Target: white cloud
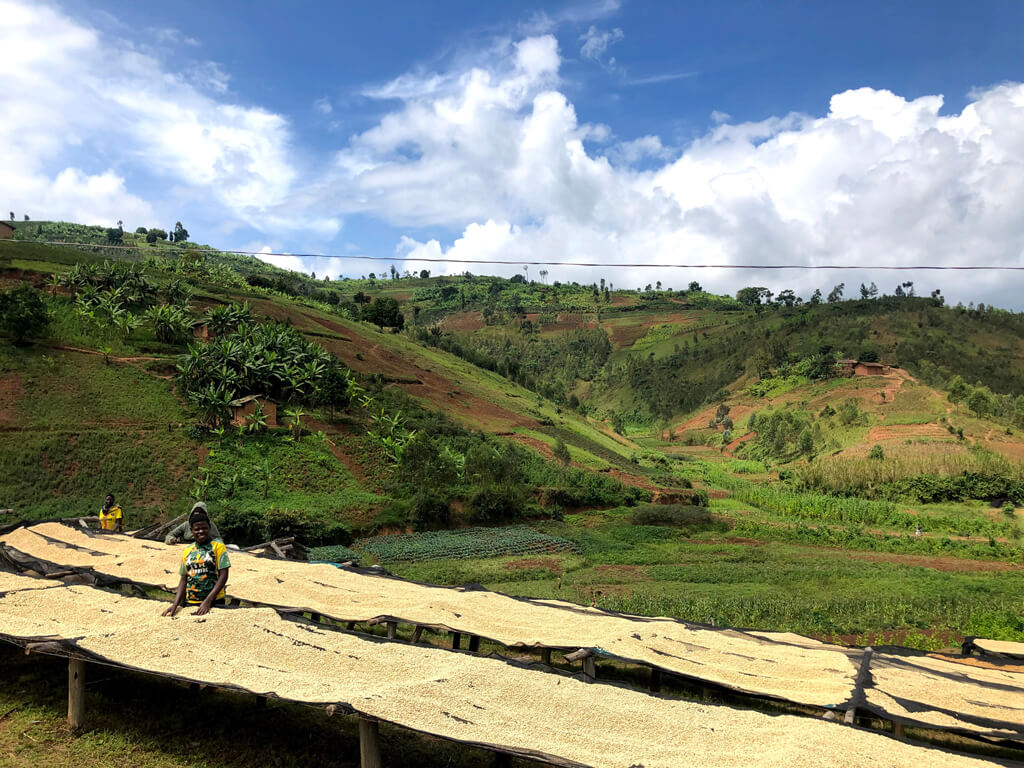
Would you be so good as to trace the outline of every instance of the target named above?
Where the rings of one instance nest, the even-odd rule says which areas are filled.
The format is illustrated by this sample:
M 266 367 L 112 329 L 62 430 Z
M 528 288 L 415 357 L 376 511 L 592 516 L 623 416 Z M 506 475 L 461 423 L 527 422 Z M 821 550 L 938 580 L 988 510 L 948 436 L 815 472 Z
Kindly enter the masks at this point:
M 958 115 L 942 115 L 939 95 L 907 100 L 887 91 L 862 88 L 835 94 L 824 116 L 794 114 L 734 125 L 719 112 L 709 133 L 680 150 L 669 150 L 653 134 L 588 152 L 582 143 L 591 128 L 580 124 L 573 105 L 557 89 L 558 56 L 553 37 L 525 39 L 502 60 L 469 70 L 428 76 L 447 83 L 434 94 L 422 88 L 339 152 L 335 174 L 324 183 L 341 209 L 363 211 L 398 224 L 455 227 L 463 233 L 450 244 L 403 239 L 402 253 L 435 257 L 665 264 L 660 273 L 619 267 L 574 270 L 551 267 L 551 278 L 588 280 L 602 274 L 621 286 L 660 280 L 678 287 L 693 279 L 723 291 L 752 283 L 810 291 L 844 280 L 849 287 L 872 279 L 889 292 L 904 275 L 853 273 L 674 271 L 666 267 L 680 263 L 751 264 L 1021 264 L 1024 251 L 1024 173 L 1024 86 L 1006 83 L 981 93 Z M 1022 303 L 1003 279 L 989 275 L 932 273 L 908 278 L 966 299 L 969 291 L 984 291 L 1015 307 Z M 630 166 L 642 159 L 659 163 L 653 170 L 637 171 Z M 452 263 L 445 269 L 455 273 L 471 267 Z
M 206 61 L 192 67 L 189 72 L 190 80 L 198 89 L 211 91 L 217 94 L 227 93 L 230 77 L 217 62 Z
M 138 215 L 147 226 L 155 215 L 180 218 L 185 205 L 227 230 L 242 224 L 262 228 L 272 219 L 279 226 L 300 229 L 308 224 L 301 213 L 285 215 L 279 208 L 298 176 L 291 155 L 289 123 L 279 114 L 222 100 L 230 78 L 215 62 L 198 62 L 179 74 L 168 69 L 156 54 L 135 48 L 132 41 L 107 35 L 49 6 L 10 0 L 0 0 L 0 51 L 0 81 L 0 143 L 5 153 L 4 171 L 0 176 L 0 198 L 35 212 L 34 217 L 110 221 Z M 138 169 L 158 177 L 174 200 L 148 204 L 128 192 L 125 179 Z M 164 30 L 162 40 L 178 39 L 177 30 Z M 321 215 L 315 224 L 338 230 Z
M 630 86 L 635 86 L 657 84 L 682 79 L 686 79 L 696 77 L 698 73 L 693 71 L 684 72 L 666 73 L 635 78 L 627 79 L 624 84 Z
M 592 24 L 587 31 L 578 38 L 582 43 L 580 50 L 581 57 L 599 63 L 603 63 L 603 58 L 609 47 L 625 38 L 622 30 L 618 28 L 607 30 L 600 30 Z
M 325 97 L 323 97 L 314 101 L 313 106 L 314 110 L 323 115 L 328 115 L 332 113 L 333 109 L 329 99 Z

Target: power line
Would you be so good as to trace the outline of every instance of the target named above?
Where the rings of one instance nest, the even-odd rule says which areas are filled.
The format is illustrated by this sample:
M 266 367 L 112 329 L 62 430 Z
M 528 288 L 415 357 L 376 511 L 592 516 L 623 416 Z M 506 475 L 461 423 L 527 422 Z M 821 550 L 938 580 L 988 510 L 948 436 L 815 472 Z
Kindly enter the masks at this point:
M 932 265 L 926 264 L 908 265 L 816 264 L 773 264 L 633 263 L 519 260 L 462 259 L 402 256 L 394 257 L 301 253 L 288 253 L 207 248 L 199 249 L 174 246 L 160 248 L 156 253 L 172 250 L 222 253 L 258 257 L 291 257 L 305 259 L 359 260 L 385 262 L 411 262 L 496 265 L 570 267 L 678 269 L 783 270 L 834 270 L 901 271 L 1024 271 L 1024 266 L 996 265 Z M 148 250 L 143 246 L 133 246 L 36 240 L 26 241 L 4 239 L 0 243 L 38 244 L 119 250 Z

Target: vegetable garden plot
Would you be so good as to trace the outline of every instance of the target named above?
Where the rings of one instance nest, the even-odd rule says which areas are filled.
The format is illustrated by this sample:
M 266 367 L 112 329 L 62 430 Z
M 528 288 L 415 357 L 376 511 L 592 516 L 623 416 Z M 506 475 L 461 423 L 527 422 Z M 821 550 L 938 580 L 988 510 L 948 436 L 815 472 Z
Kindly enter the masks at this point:
M 730 629 L 704 627 L 672 619 L 629 616 L 557 601 L 516 598 L 484 590 L 428 586 L 345 568 L 265 559 L 234 552 L 227 590 L 231 597 L 281 608 L 311 611 L 343 621 L 392 620 L 461 632 L 493 640 L 508 647 L 588 648 L 605 657 L 648 665 L 681 676 L 723 686 L 754 696 L 765 696 L 812 706 L 843 708 L 852 700 L 861 651 L 817 643 L 809 646 L 772 639 L 772 633 L 755 634 Z M 85 533 L 59 524 L 44 524 L 16 530 L 1 539 L 6 545 L 28 555 L 63 566 L 89 567 L 98 573 L 171 589 L 177 582 L 176 566 L 180 548 L 146 541 L 144 551 L 137 540 Z M 55 543 L 57 539 L 72 544 L 72 550 Z M 101 550 L 113 553 L 101 557 L 90 553 Z
M 949 768 L 992 765 L 987 761 L 896 741 L 885 736 L 805 717 L 774 715 L 662 698 L 611 685 L 593 686 L 568 675 L 536 671 L 499 660 L 434 648 L 386 642 L 286 621 L 270 609 L 215 610 L 201 618 L 185 613 L 172 620 L 158 615 L 164 604 L 75 585 L 33 589 L 38 579 L 10 574 L 0 576 L 0 636 L 16 641 L 61 640 L 66 647 L 98 660 L 136 670 L 252 692 L 308 704 L 337 706 L 428 734 L 568 766 L 664 768 L 697 764 L 710 768 L 872 765 Z
M 430 559 L 453 559 L 562 552 L 581 552 L 579 546 L 571 541 L 541 533 L 525 526 L 512 526 L 500 528 L 473 528 L 451 531 L 432 531 L 410 534 L 384 535 L 358 540 L 354 546 L 372 555 L 380 562 L 387 563 L 402 561 L 417 562 Z

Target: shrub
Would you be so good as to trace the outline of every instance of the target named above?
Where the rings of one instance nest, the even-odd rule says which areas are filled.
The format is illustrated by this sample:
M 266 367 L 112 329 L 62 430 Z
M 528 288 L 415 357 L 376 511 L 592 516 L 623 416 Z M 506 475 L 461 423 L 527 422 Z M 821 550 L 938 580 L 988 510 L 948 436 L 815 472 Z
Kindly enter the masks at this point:
M 508 485 L 494 485 L 483 487 L 477 491 L 469 501 L 472 522 L 497 522 L 517 519 L 523 516 L 524 498 L 519 487 Z
M 451 522 L 451 507 L 447 500 L 434 491 L 427 490 L 419 494 L 413 501 L 409 516 L 409 520 L 416 530 L 421 530 L 431 527 L 447 527 Z
M 880 444 L 875 444 L 870 450 L 868 454 L 868 458 L 873 460 L 877 460 L 879 461 L 884 460 L 885 456 L 884 451 Z
M 48 314 L 41 298 L 31 286 L 23 285 L 8 292 L 0 293 L 0 329 L 20 344 L 29 338 L 39 336 L 46 327 L 49 321 Z
M 635 525 L 656 525 L 689 527 L 704 526 L 712 522 L 713 518 L 709 509 L 702 507 L 674 504 L 670 505 L 641 505 L 636 507 L 629 521 Z

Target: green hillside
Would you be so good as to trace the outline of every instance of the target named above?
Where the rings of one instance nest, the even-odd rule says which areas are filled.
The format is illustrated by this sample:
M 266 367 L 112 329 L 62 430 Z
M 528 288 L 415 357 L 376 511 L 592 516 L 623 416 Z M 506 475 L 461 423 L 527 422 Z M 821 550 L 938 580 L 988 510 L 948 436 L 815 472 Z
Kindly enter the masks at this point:
M 291 533 L 327 556 L 377 558 L 402 575 L 438 583 L 478 582 L 507 592 L 573 600 L 624 610 L 799 632 L 850 642 L 894 641 L 928 648 L 949 646 L 968 633 L 1024 640 L 1020 506 L 1024 506 L 1024 365 L 1022 316 L 989 307 L 946 307 L 939 296 L 798 302 L 785 294 L 770 302 L 752 289 L 715 297 L 693 282 L 684 290 L 621 291 L 610 285 L 545 284 L 520 277 L 403 275 L 399 270 L 332 282 L 278 269 L 252 258 L 103 228 L 48 222 L 19 224 L 17 241 L 0 241 L 0 277 L 5 319 L 34 306 L 47 322 L 16 343 L 16 320 L 8 320 L 0 356 L 0 506 L 32 519 L 92 513 L 107 492 L 117 493 L 132 526 L 181 514 L 196 497 L 206 499 L 228 539 L 244 544 Z M 257 414 L 232 427 L 230 401 L 258 393 L 279 403 L 276 427 Z M 884 363 L 881 375 L 851 376 L 839 359 Z M 216 339 L 194 339 L 193 325 L 206 325 Z M 445 532 L 466 527 L 493 529 L 485 536 Z M 73 248 L 45 244 L 71 238 L 91 245 Z

